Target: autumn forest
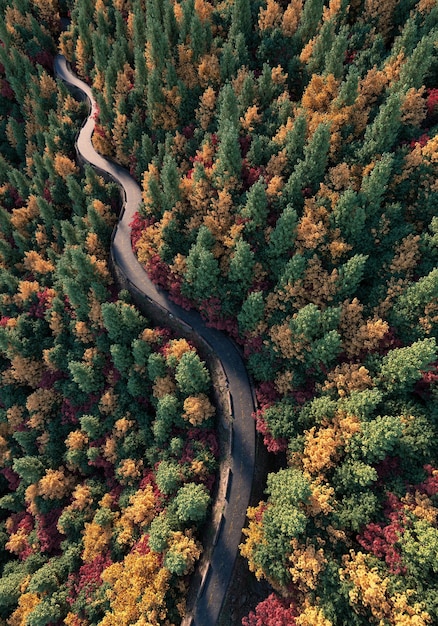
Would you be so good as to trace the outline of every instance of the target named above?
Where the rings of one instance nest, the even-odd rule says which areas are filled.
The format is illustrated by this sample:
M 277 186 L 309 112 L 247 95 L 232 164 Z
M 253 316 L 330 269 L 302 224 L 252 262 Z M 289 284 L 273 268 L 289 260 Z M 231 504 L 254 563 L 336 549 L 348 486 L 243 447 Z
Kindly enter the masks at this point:
M 182 624 L 193 573 L 204 549 L 202 531 L 210 515 L 221 457 L 212 371 L 193 343 L 143 316 L 126 290 L 119 288 L 109 261 L 111 237 L 121 206 L 119 187 L 76 159 L 75 138 L 89 109 L 54 75 L 54 56 L 63 53 L 76 74 L 91 87 L 98 106 L 92 143 L 97 151 L 125 167 L 142 187 L 142 201 L 131 224 L 132 248 L 148 276 L 184 309 L 198 310 L 207 324 L 232 338 L 241 349 L 258 400 L 253 422 L 269 463 L 263 498 L 248 508 L 239 557 L 245 560 L 248 580 L 264 581 L 265 597 L 228 626 L 437 626 L 438 622 L 438 4 L 431 0 L 0 0 L 0 624 L 7 626 L 170 626 Z

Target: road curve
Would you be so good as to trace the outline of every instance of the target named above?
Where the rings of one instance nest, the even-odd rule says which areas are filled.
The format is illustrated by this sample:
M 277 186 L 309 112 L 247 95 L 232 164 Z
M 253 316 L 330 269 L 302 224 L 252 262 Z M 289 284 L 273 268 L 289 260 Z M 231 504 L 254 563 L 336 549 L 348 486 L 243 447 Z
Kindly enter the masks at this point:
M 255 462 L 255 424 L 251 414 L 255 409 L 253 393 L 246 369 L 239 352 L 234 343 L 219 331 L 207 327 L 199 314 L 194 311 L 186 311 L 171 301 L 166 293 L 154 285 L 132 251 L 130 223 L 141 202 L 141 189 L 124 167 L 104 158 L 95 151 L 91 141 L 95 123 L 94 115 L 98 110 L 90 87 L 76 76 L 62 55 L 57 55 L 54 64 L 55 74 L 73 90 L 77 90 L 89 100 L 90 112 L 77 137 L 76 148 L 81 161 L 92 165 L 116 181 L 124 192 L 124 202 L 118 224 L 113 235 L 111 249 L 112 262 L 119 277 L 131 292 L 136 302 L 140 301 L 150 317 L 159 323 L 165 324 L 174 320 L 178 323 L 181 334 L 196 336 L 215 353 L 222 365 L 228 386 L 231 409 L 230 448 L 232 452 L 228 487 L 221 521 L 214 539 L 210 563 L 202 578 L 198 577 L 199 585 L 191 614 L 183 623 L 199 626 L 213 626 L 217 623 L 229 585 L 250 498 Z

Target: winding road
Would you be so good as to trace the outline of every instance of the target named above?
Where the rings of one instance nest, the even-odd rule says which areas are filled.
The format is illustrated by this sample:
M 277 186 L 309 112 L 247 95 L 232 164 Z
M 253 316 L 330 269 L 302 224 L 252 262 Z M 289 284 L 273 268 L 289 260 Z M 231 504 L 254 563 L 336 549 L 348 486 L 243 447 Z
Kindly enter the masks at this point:
M 57 55 L 54 66 L 55 74 L 82 98 L 87 97 L 90 107 L 90 112 L 77 137 L 76 146 L 79 159 L 84 163 L 90 164 L 118 183 L 124 193 L 124 201 L 118 224 L 113 234 L 111 249 L 111 257 L 114 269 L 120 283 L 128 288 L 139 307 L 157 323 L 172 325 L 183 335 L 194 337 L 208 350 L 213 352 L 221 363 L 228 388 L 231 423 L 229 430 L 230 467 L 227 471 L 227 487 L 222 512 L 212 544 L 211 560 L 202 575 L 194 578 L 198 586 L 194 594 L 194 602 L 183 624 L 197 626 L 213 626 L 217 623 L 230 582 L 250 498 L 255 464 L 255 424 L 251 414 L 255 409 L 253 392 L 247 372 L 238 349 L 230 339 L 219 331 L 207 327 L 199 314 L 194 311 L 186 311 L 171 301 L 165 292 L 155 286 L 149 278 L 132 251 L 130 223 L 141 202 L 141 190 L 137 183 L 123 167 L 101 156 L 95 151 L 91 140 L 94 129 L 97 106 L 90 87 L 76 76 L 62 55 Z

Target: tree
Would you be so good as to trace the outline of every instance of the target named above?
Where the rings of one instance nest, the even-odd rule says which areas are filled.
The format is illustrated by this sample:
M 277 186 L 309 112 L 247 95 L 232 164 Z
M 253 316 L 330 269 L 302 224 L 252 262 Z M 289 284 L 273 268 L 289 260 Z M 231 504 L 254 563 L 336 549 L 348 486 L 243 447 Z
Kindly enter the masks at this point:
M 378 377 L 378 383 L 381 388 L 390 393 L 406 394 L 411 390 L 414 383 L 421 378 L 421 371 L 427 371 L 431 363 L 437 359 L 437 347 L 435 338 L 427 338 L 416 342 L 409 346 L 392 350 L 383 358 Z
M 361 196 L 351 189 L 347 189 L 344 193 L 341 194 L 332 214 L 334 223 L 340 229 L 342 237 L 349 243 L 356 246 L 367 236 L 364 228 L 367 214 L 363 205 L 363 200 Z
M 268 597 L 257 605 L 255 612 L 251 611 L 248 616 L 242 619 L 242 626 L 295 626 L 295 622 L 296 610 L 294 606 L 289 604 L 285 599 L 281 598 L 272 592 Z
M 161 397 L 158 400 L 155 420 L 153 424 L 153 432 L 157 445 L 163 445 L 169 438 L 171 430 L 175 423 L 181 412 L 180 404 L 176 396 L 170 394 L 166 394 Z
M 193 483 L 187 483 L 180 487 L 172 503 L 171 507 L 174 511 L 180 523 L 197 522 L 201 522 L 205 519 L 211 499 L 209 494 L 205 486 Z
M 263 538 L 259 545 L 255 547 L 253 559 L 262 569 L 265 577 L 283 585 L 290 579 L 290 575 L 285 565 L 287 557 L 291 550 L 290 543 L 293 538 L 302 536 L 305 532 L 307 524 L 307 519 L 302 509 L 311 494 L 310 485 L 299 470 L 291 468 L 280 470 L 277 474 L 268 474 L 266 491 L 269 497 L 268 505 L 263 514 Z
M 238 36 L 241 32 L 245 38 L 246 43 L 250 42 L 252 31 L 252 24 L 251 5 L 250 0 L 235 0 L 233 7 L 231 26 L 229 34 L 230 38 L 234 38 Z
M 190 351 L 183 354 L 175 370 L 175 378 L 179 388 L 183 395 L 188 396 L 208 392 L 210 381 L 210 374 L 195 351 Z
M 364 141 L 358 152 L 359 159 L 364 162 L 368 162 L 375 156 L 391 150 L 396 142 L 400 129 L 401 123 L 400 119 L 401 115 L 400 110 L 401 99 L 399 94 L 394 91 L 388 95 L 386 102 L 380 108 L 373 122 L 367 126 L 364 137 Z
M 266 193 L 265 185 L 263 180 L 259 180 L 253 184 L 247 194 L 246 204 L 242 210 L 242 217 L 249 219 L 245 224 L 245 231 L 251 234 L 261 231 L 265 225 L 268 212 L 268 203 Z
M 183 295 L 199 300 L 203 300 L 217 294 L 218 283 L 220 272 L 218 262 L 211 251 L 203 245 L 201 241 L 197 241 L 190 249 L 186 261 L 186 270 L 184 276 L 184 282 L 181 289 Z
M 326 167 L 330 143 L 330 125 L 325 123 L 320 123 L 304 149 L 304 159 L 299 161 L 284 187 L 283 194 L 283 202 L 290 203 L 294 206 L 301 206 L 303 202 L 302 191 L 308 186 L 313 193 L 319 184 Z
M 227 183 L 231 185 L 236 185 L 239 180 L 242 167 L 242 161 L 240 149 L 238 128 L 230 121 L 225 121 L 221 134 L 219 147 L 216 156 L 214 167 L 214 174 L 219 185 L 223 185 Z
M 239 328 L 241 332 L 250 332 L 254 330 L 259 323 L 263 320 L 265 308 L 265 305 L 262 291 L 256 291 L 250 293 L 247 298 L 243 303 L 242 307 L 238 315 Z

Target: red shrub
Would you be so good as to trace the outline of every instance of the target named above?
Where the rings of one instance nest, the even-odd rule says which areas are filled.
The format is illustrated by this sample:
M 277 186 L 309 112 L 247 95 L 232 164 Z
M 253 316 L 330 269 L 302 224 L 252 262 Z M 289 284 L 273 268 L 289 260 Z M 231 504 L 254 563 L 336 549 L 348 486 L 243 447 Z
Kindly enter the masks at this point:
M 289 605 L 287 601 L 278 597 L 276 594 L 272 593 L 263 601 L 257 605 L 255 612 L 251 611 L 248 616 L 242 619 L 242 626 L 295 626 L 296 611 L 294 607 Z

